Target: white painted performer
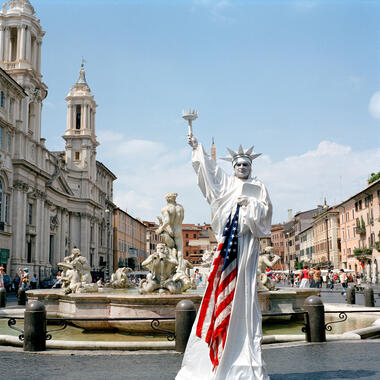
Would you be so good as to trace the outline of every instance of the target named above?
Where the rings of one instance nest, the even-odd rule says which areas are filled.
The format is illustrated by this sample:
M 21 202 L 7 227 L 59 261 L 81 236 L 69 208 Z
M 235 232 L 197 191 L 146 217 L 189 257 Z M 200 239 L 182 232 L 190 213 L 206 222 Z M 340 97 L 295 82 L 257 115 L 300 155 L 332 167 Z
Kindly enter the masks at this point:
M 251 175 L 252 160 L 261 154 L 253 154 L 253 147 L 245 151 L 240 147 L 237 153 L 227 148 L 231 155 L 227 160 L 232 162 L 234 172 L 234 176 L 229 176 L 211 159 L 202 146 L 193 135 L 188 134 L 188 143 L 193 148 L 192 159 L 193 166 L 198 176 L 198 184 L 204 196 L 210 205 L 212 217 L 212 227 L 218 241 L 221 241 L 223 231 L 230 214 L 234 215 L 236 209 L 239 204 L 237 275 L 235 293 L 224 349 L 219 363 L 213 371 L 210 357 L 210 351 L 207 343 L 196 335 L 196 330 L 199 314 L 196 319 L 188 342 L 181 369 L 177 375 L 175 380 L 269 380 L 262 357 L 261 346 L 262 337 L 261 318 L 261 313 L 256 290 L 256 277 L 259 252 L 259 237 L 270 232 L 272 212 L 272 205 L 266 189 L 260 181 Z

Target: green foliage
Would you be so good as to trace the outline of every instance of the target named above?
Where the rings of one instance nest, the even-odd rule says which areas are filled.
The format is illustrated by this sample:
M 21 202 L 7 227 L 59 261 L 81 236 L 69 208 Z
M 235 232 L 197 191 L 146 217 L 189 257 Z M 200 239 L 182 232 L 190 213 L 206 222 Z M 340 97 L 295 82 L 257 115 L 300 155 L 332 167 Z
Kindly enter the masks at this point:
M 380 172 L 376 173 L 371 173 L 371 175 L 368 181 L 368 184 L 370 184 L 374 182 L 380 178 Z
M 353 251 L 355 256 L 363 256 L 372 255 L 372 248 L 368 248 L 365 247 L 361 248 L 355 248 Z
M 376 241 L 378 242 L 375 242 L 375 249 L 380 252 L 380 241 Z
M 361 226 L 360 226 L 362 230 L 365 230 L 366 227 L 363 217 L 361 217 Z

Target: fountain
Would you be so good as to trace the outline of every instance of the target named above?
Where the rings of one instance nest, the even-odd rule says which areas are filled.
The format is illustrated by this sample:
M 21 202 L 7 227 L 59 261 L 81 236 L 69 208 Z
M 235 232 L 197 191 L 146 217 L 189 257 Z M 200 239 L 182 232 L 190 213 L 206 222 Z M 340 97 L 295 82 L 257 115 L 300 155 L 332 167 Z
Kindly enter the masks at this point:
M 28 291 L 29 303 L 33 300 L 38 300 L 44 303 L 49 317 L 106 319 L 119 318 L 141 318 L 174 317 L 176 304 L 183 299 L 190 299 L 198 309 L 202 297 L 200 293 L 185 293 L 192 285 L 189 275 L 189 270 L 193 266 L 183 257 L 182 224 L 184 211 L 182 206 L 176 203 L 177 193 L 169 193 L 165 196 L 167 203 L 162 209 L 162 215 L 157 233 L 161 235 L 164 243 L 157 245 L 157 250 L 141 264 L 151 271 L 151 275 L 141 281 L 138 290 L 132 288 L 133 284 L 127 278 L 128 268 L 120 268 L 111 276 L 111 280 L 103 289 L 92 283 L 87 260 L 80 253 L 79 249 L 74 248 L 71 255 L 65 258 L 63 263 L 58 263 L 58 267 L 64 268 L 62 289 L 32 290 Z M 151 321 L 133 320 L 135 321 L 75 321 L 76 325 L 87 330 L 104 330 L 115 329 L 132 333 L 152 333 Z M 174 330 L 174 321 L 161 321 L 160 328 Z

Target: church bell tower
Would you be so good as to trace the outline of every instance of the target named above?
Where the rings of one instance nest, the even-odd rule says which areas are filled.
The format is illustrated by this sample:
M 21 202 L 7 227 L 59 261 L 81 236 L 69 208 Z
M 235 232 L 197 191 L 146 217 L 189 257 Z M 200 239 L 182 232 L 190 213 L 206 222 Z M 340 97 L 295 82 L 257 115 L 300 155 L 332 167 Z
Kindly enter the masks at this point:
M 87 83 L 85 75 L 84 65 L 82 62 L 78 80 L 71 88 L 66 98 L 67 106 L 67 126 L 65 134 L 63 137 L 66 142 L 65 148 L 66 154 L 66 165 L 68 169 L 82 172 L 82 178 L 87 178 L 94 182 L 96 178 L 96 148 L 99 144 L 96 139 L 95 130 L 95 117 L 97 105 Z
M 47 94 L 47 86 L 42 82 L 41 67 L 41 51 L 42 39 L 45 34 L 40 24 L 40 20 L 36 18 L 34 9 L 29 0 L 11 0 L 6 3 L 4 3 L 0 12 L 0 67 L 4 70 L 21 86 L 22 86 L 28 95 L 27 102 L 21 111 L 20 119 L 25 121 L 24 125 L 25 131 L 33 139 L 39 142 L 41 137 L 41 120 L 42 102 Z

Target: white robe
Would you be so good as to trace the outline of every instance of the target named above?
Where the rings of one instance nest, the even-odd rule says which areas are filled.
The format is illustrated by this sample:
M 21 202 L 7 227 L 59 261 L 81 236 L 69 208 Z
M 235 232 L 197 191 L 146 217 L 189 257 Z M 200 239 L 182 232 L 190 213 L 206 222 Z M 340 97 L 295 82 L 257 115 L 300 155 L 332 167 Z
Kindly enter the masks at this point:
M 200 143 L 193 151 L 193 166 L 198 176 L 198 185 L 211 207 L 212 217 L 212 227 L 218 241 L 220 241 L 224 227 L 231 212 L 236 208 L 237 198 L 241 194 L 243 182 L 247 182 L 260 186 L 261 190 L 260 199 L 249 198 L 249 203 L 247 207 L 241 207 L 239 213 L 239 242 L 237 282 L 228 331 L 223 354 L 218 367 L 213 373 L 207 343 L 196 336 L 195 331 L 198 315 L 194 324 L 185 352 L 181 369 L 177 375 L 175 380 L 269 380 L 262 357 L 261 348 L 262 333 L 261 322 L 261 312 L 256 291 L 256 277 L 259 249 L 259 237 L 270 232 L 272 208 L 268 194 L 263 184 L 255 178 L 242 180 L 234 176 L 228 176 L 204 151 L 203 147 Z

